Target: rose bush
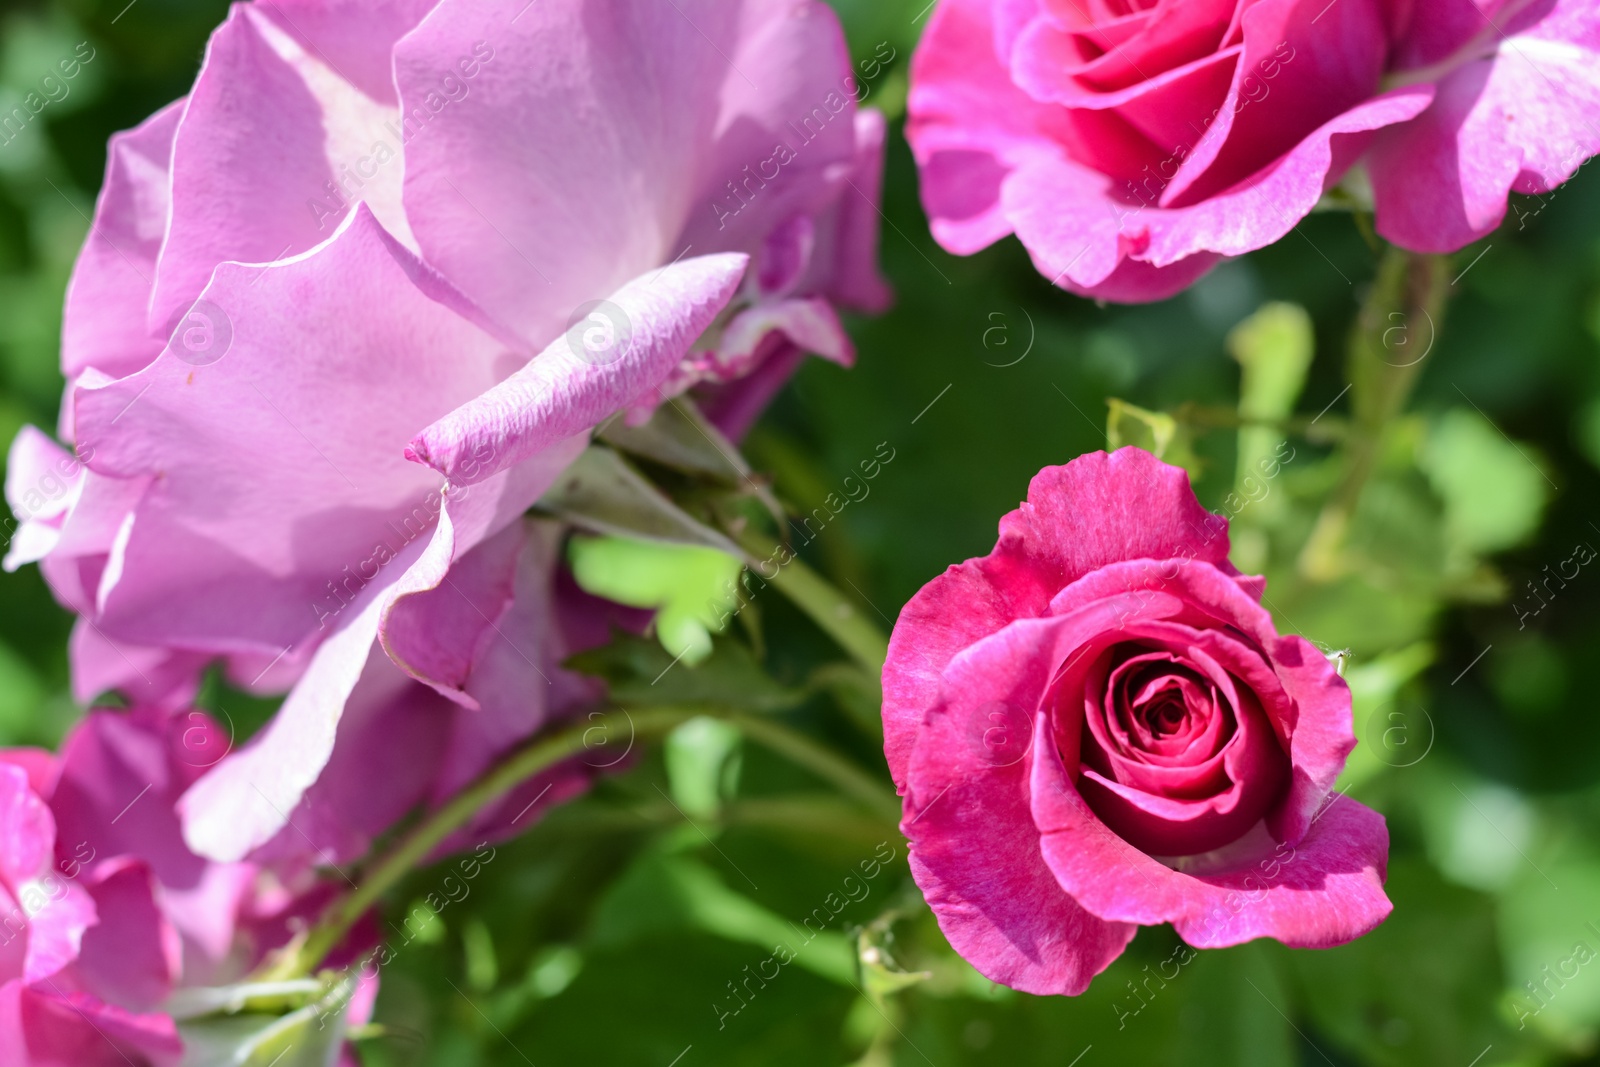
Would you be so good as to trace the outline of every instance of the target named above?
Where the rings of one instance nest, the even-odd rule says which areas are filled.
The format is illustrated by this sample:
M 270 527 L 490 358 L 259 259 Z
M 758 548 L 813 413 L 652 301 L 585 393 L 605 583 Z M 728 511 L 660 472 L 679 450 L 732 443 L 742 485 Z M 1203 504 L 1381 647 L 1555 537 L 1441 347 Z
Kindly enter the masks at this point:
M 1566 181 L 1600 146 L 1593 110 L 1600 104 L 1600 14 L 1588 0 L 1200 0 L 942 0 L 914 60 L 908 132 L 922 172 L 923 197 L 936 238 L 951 252 L 969 255 L 1014 231 L 1047 278 L 1078 293 L 1120 301 L 1153 300 L 1181 291 L 1221 259 L 1268 245 L 1285 235 L 1358 163 L 1369 181 L 1378 232 L 1401 247 L 1422 252 L 1451 252 L 1491 232 L 1506 214 L 1508 192 L 1543 193 Z
M 1378 925 L 1391 909 L 1383 890 L 1389 836 L 1382 816 L 1331 791 L 1354 742 L 1349 691 L 1322 653 L 1302 638 L 1279 636 L 1260 603 L 1263 581 L 1240 575 L 1228 562 L 1227 522 L 1198 506 L 1184 472 L 1136 449 L 1090 454 L 1036 475 L 1023 506 L 1003 519 L 994 552 L 951 568 L 916 594 L 895 623 L 884 678 L 885 750 L 904 808 L 912 871 L 952 945 L 987 977 L 1028 992 L 1077 994 L 1122 952 L 1138 926 L 1170 922 L 1193 947 L 1221 947 L 1267 936 L 1301 948 L 1348 942 Z
M 213 37 L 192 93 L 114 141 L 94 225 L 69 287 L 62 345 L 68 388 L 60 434 L 76 445 L 81 467 L 38 431 L 18 438 L 7 493 L 23 525 L 7 566 L 38 560 L 59 599 L 82 616 L 72 647 L 78 697 L 119 689 L 141 703 L 183 707 L 207 664 L 220 659 L 233 683 L 265 693 L 293 689 L 273 723 L 198 781 L 183 802 L 189 842 L 217 860 L 240 860 L 302 820 L 328 828 L 327 846 L 344 856 L 415 800 L 441 797 L 586 695 L 557 665 L 572 650 L 552 596 L 557 534 L 523 516 L 604 420 L 621 411 L 635 418 L 680 390 L 699 387 L 723 428 L 739 434 L 807 350 L 847 363 L 852 353 L 833 307 L 878 308 L 887 297 L 874 261 L 883 122 L 848 96 L 849 62 L 836 18 L 814 0 L 658 3 L 277 0 L 237 4 Z M 387 778 L 352 754 L 355 779 L 323 794 L 367 806 L 353 813 L 308 810 L 304 798 L 343 744 L 426 735 L 428 757 Z M 67 493 L 38 490 L 73 467 Z M 799 140 L 786 124 L 815 114 Z M 468 714 L 440 714 L 432 695 Z

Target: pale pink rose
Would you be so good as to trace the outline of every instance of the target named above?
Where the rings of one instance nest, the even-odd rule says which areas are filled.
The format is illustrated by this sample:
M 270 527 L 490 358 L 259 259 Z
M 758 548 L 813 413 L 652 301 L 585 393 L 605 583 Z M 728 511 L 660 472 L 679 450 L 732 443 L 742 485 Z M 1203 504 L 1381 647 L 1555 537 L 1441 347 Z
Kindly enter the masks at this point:
M 552 534 L 522 517 L 607 417 L 638 416 L 681 389 L 702 389 L 725 430 L 740 433 L 807 349 L 846 363 L 853 357 L 834 308 L 879 308 L 888 296 L 874 264 L 883 121 L 853 104 L 848 57 L 836 18 L 817 0 L 540 0 L 347 0 L 238 3 L 212 40 L 192 94 L 114 141 L 97 217 L 68 293 L 62 362 L 71 382 L 61 430 L 83 460 L 62 498 L 38 491 L 71 458 L 35 431 L 18 440 L 7 495 L 23 523 L 6 565 L 39 560 L 59 599 L 82 615 L 72 646 L 77 694 L 119 689 L 138 702 L 183 707 L 204 664 L 220 658 L 235 685 L 290 695 L 272 724 L 198 780 L 182 803 L 189 844 L 216 860 L 239 861 L 283 832 L 346 736 L 425 720 L 434 694 L 458 710 L 441 745 L 446 765 L 394 781 L 383 806 L 326 814 L 318 846 L 348 855 L 394 807 L 464 781 L 576 700 L 556 666 L 570 649 L 548 611 Z M 322 799 L 357 796 L 376 773 L 352 756 L 349 785 L 327 783 Z M 361 723 L 339 724 L 347 706 L 361 706 Z M 789 124 L 816 111 L 802 138 Z
M 969 254 L 1015 232 L 1044 276 L 1073 292 L 1122 302 L 1161 299 L 1186 287 L 1221 259 L 1264 247 L 1286 235 L 1355 164 L 1370 178 L 1378 232 L 1400 246 L 1420 252 L 1450 252 L 1490 233 L 1506 215 L 1508 192 L 1545 193 L 1565 181 L 1600 148 L 1593 112 L 1600 103 L 1600 10 L 1587 0 L 941 0 L 914 60 L 908 131 L 921 170 L 923 199 L 937 240 L 952 253 Z

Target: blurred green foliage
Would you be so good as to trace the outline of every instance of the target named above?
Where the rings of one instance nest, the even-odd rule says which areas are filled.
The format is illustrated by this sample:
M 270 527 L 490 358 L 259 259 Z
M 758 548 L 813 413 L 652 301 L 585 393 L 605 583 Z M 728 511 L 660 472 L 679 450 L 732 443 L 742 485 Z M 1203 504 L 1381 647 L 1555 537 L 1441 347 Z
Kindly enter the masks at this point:
M 692 667 L 711 654 L 711 634 L 722 631 L 736 604 L 731 590 L 743 567 L 738 559 L 716 550 L 688 545 L 669 545 L 625 538 L 578 535 L 568 542 L 568 559 L 576 580 L 586 591 L 633 607 L 656 609 L 655 628 L 665 647 Z
M 1455 258 L 1449 315 L 1428 353 L 1409 414 L 1392 429 L 1344 547 L 1347 572 L 1329 583 L 1304 580 L 1295 559 L 1333 482 L 1348 333 L 1378 259 L 1348 214 L 1315 215 L 1279 246 L 1223 266 L 1183 296 L 1151 307 L 1100 307 L 1052 289 L 1011 240 L 968 260 L 949 257 L 929 240 L 907 147 L 891 139 L 882 256 L 899 295 L 891 314 L 851 324 L 861 353 L 854 371 L 812 360 L 746 445 L 791 508 L 812 508 L 886 441 L 897 458 L 806 552 L 812 562 L 884 619 L 949 563 L 985 552 L 1034 471 L 1104 445 L 1113 397 L 1131 434 L 1167 425 L 1206 505 L 1231 515 L 1239 565 L 1265 571 L 1279 627 L 1349 654 L 1360 747 L 1341 785 L 1390 819 L 1394 916 L 1374 935 L 1334 951 L 1291 951 L 1271 942 L 1193 955 L 1166 929 L 1147 929 L 1082 998 L 1038 999 L 993 986 L 952 955 L 907 885 L 903 840 L 790 764 L 714 725 L 693 727 L 504 849 L 492 872 L 385 970 L 377 1023 L 360 1044 L 369 1065 L 625 1063 L 700 1065 L 934 1064 L 1417 1065 L 1600 1064 L 1600 718 L 1583 680 L 1600 649 L 1600 571 L 1571 563 L 1600 538 L 1600 179 L 1587 169 L 1522 231 L 1512 225 Z M 61 295 L 100 180 L 106 138 L 186 91 L 221 0 L 40 0 L 0 14 L 0 103 L 7 108 L 82 41 L 95 51 L 69 89 L 0 152 L 0 437 L 26 422 L 53 427 L 61 382 L 56 366 Z M 77 714 L 66 692 L 66 618 L 30 567 L 0 579 L 0 740 L 53 744 Z M 860 680 L 818 670 L 836 651 L 778 596 L 759 603 L 768 706 L 881 775 L 875 740 L 860 722 Z M 857 57 L 896 55 L 869 99 L 898 120 L 924 0 L 837 0 Z M 674 680 L 694 692 L 756 683 L 751 651 L 725 636 L 705 665 Z M 645 680 L 671 660 L 650 641 L 605 652 L 590 669 Z M 426 897 L 432 875 L 421 871 L 396 901 Z

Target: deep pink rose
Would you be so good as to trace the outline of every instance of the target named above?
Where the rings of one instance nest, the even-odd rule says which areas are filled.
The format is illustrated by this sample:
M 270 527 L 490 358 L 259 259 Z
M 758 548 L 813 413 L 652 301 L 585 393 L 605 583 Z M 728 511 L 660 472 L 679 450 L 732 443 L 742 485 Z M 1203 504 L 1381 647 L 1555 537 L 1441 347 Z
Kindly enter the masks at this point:
M 91 710 L 67 735 L 59 756 L 35 750 L 0 750 L 0 1063 L 22 1067 L 114 1067 L 176 1067 L 184 1052 L 173 1018 L 187 995 L 241 981 L 275 949 L 282 947 L 345 886 L 312 869 L 320 859 L 308 842 L 271 870 L 258 863 L 212 863 L 188 850 L 175 807 L 185 789 L 227 753 L 228 736 L 207 714 L 145 707 L 129 711 Z M 331 959 L 348 962 L 377 939 L 360 926 Z M 350 1017 L 360 1022 L 369 1010 L 378 978 L 370 975 L 350 1008 Z
M 1570 177 L 1600 146 L 1592 115 L 1600 100 L 1600 10 L 1588 0 L 1029 0 L 941 0 L 914 61 L 908 132 L 922 171 L 923 197 L 937 240 L 954 254 L 970 254 L 1014 231 L 1047 278 L 1072 291 L 1116 301 L 1156 300 L 1181 290 L 1221 259 L 1272 244 L 1311 211 L 1325 192 L 1359 164 L 1370 184 L 1379 233 L 1402 247 L 1424 252 L 1451 252 L 1495 229 L 1506 213 L 1508 192 L 1545 193 Z
M 141 1067 L 176 1067 L 182 1050 L 171 1018 L 148 1013 L 147 996 L 171 991 L 166 979 L 180 945 L 158 910 L 148 869 L 138 862 L 103 864 L 93 868 L 69 858 L 62 861 L 58 822 L 41 791 L 49 792 L 57 775 L 57 762 L 43 753 L 0 751 L 0 1062 L 18 1067 L 49 1067 L 68 1063 L 96 1067 L 129 1062 Z M 116 1003 L 126 992 L 136 1003 Z
M 1122 952 L 1138 926 L 1170 922 L 1193 947 L 1223 947 L 1266 936 L 1300 947 L 1326 947 L 1359 937 L 1381 922 L 1391 907 L 1382 889 L 1389 837 L 1381 815 L 1330 791 L 1354 743 L 1349 690 L 1320 652 L 1301 637 L 1280 637 L 1259 602 L 1263 581 L 1240 575 L 1228 562 L 1227 521 L 1200 508 L 1183 471 L 1132 448 L 1086 456 L 1039 472 L 1022 507 L 1004 518 L 994 552 L 951 568 L 922 589 L 903 610 L 893 632 L 884 679 L 885 749 L 904 807 L 912 871 L 952 945 L 987 977 L 1028 992 L 1077 994 Z

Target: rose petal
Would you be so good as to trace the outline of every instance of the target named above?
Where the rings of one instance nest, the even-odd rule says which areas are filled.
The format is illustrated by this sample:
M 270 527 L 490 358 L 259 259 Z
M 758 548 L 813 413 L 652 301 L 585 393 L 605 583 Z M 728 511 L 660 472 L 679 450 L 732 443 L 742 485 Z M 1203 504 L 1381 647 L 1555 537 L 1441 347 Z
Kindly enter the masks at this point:
M 254 4 L 287 29 L 329 67 L 364 94 L 383 103 L 397 104 L 392 55 L 393 45 L 423 19 L 438 0 L 255 0 Z M 456 73 L 446 67 L 439 75 Z
M 1344 0 L 1329 6 L 1325 0 L 1261 0 L 1245 9 L 1242 16 L 1244 48 L 1234 72 L 1233 83 L 1213 121 L 1193 146 L 1161 198 L 1162 206 L 1199 203 L 1232 187 L 1303 148 L 1308 137 L 1338 120 L 1347 133 L 1350 111 L 1370 101 L 1377 91 L 1388 48 L 1387 29 L 1379 0 Z
M 428 799 L 450 736 L 454 707 L 437 693 L 407 678 L 382 656 L 372 656 L 342 709 L 328 761 L 299 799 L 277 835 L 251 854 L 252 862 L 269 865 L 304 863 L 321 866 L 351 862 L 368 853 L 375 839 Z
M 436 799 L 443 800 L 483 772 L 512 746 L 519 744 L 556 717 L 593 704 L 602 694 L 596 680 L 572 673 L 561 665 L 576 650 L 562 630 L 552 591 L 565 531 L 553 522 L 527 520 L 521 554 L 512 563 L 512 600 L 477 655 L 465 686 L 480 710 L 455 714 L 451 736 L 434 789 Z M 515 817 L 533 799 L 530 795 L 509 813 Z
M 511 603 L 516 560 L 524 545 L 524 530 L 513 523 L 450 566 L 455 553 L 454 538 L 441 548 L 449 575 L 435 586 L 403 598 L 389 612 L 380 632 L 386 651 L 406 673 L 436 686 L 442 694 L 475 711 L 478 704 L 465 690 L 481 646 L 494 637 L 493 631 Z M 536 691 L 530 699 L 540 699 Z
M 223 265 L 204 293 L 217 324 L 212 344 L 231 343 L 215 362 L 197 366 L 170 351 L 130 378 L 79 391 L 80 446 L 93 451 L 92 470 L 118 479 L 157 476 L 134 510 L 116 574 L 107 580 L 99 626 L 111 637 L 143 645 L 263 653 L 269 660 L 324 634 L 368 583 L 393 581 L 396 557 L 429 533 L 437 514 L 439 477 L 405 460 L 403 446 L 419 429 L 497 382 L 518 358 L 481 326 L 481 314 L 393 240 L 363 205 L 329 243 L 313 254 L 265 268 Z
M 1452 252 L 1494 231 L 1505 217 L 1509 192 L 1544 194 L 1569 179 L 1585 161 L 1600 151 L 1600 133 L 1592 119 L 1600 105 L 1600 25 L 1590 4 L 1574 0 L 1535 7 L 1544 14 L 1535 23 L 1497 35 L 1489 42 L 1490 56 L 1460 65 L 1439 83 L 1434 105 L 1410 123 L 1384 132 L 1372 148 L 1370 168 L 1377 209 L 1376 228 L 1386 238 L 1415 252 Z M 1418 19 L 1433 5 L 1419 5 Z
M 1040 7 L 1052 17 L 1040 17 L 1018 38 L 1013 51 L 1013 73 L 1026 88 L 1028 72 L 1043 83 L 1041 87 L 1065 84 L 1069 78 L 1081 86 L 1104 92 L 1123 88 L 1136 82 L 1153 80 L 1174 68 L 1213 53 L 1220 44 L 1237 5 L 1236 0 L 1162 0 L 1149 9 L 1111 20 L 1086 22 L 1072 0 L 1043 0 Z M 1085 60 L 1085 52 L 1064 37 L 1079 39 L 1101 54 Z M 1050 79 L 1051 58 L 1062 72 Z M 1049 98 L 1030 88 L 1041 99 Z
M 213 658 L 209 655 L 127 644 L 110 639 L 87 617 L 80 617 L 74 625 L 68 647 L 73 698 L 83 704 L 92 704 L 104 694 L 114 692 L 121 693 L 143 706 L 180 710 L 191 705 L 199 689 L 203 671 Z
M 407 446 L 407 456 L 446 475 L 454 486 L 469 486 L 591 428 L 654 387 L 672 370 L 731 298 L 747 266 L 748 257 L 739 253 L 693 258 L 652 271 L 628 283 L 591 311 L 597 327 L 606 331 L 599 348 L 590 349 L 582 334 L 564 334 L 509 378 L 427 427 Z
M 86 885 L 95 905 L 98 921 L 85 935 L 73 972 L 97 997 L 135 1011 L 147 1011 L 161 1004 L 170 994 L 182 970 L 182 947 L 178 933 L 156 902 L 157 884 L 149 866 L 137 859 L 125 858 L 101 865 Z
M 308 788 L 317 780 L 332 754 L 339 720 L 374 648 L 379 616 L 386 602 L 377 587 L 371 587 L 348 609 L 339 628 L 319 646 L 305 673 L 270 723 L 246 747 L 231 754 L 199 780 L 177 802 L 187 845 L 193 852 L 219 862 L 237 862 L 281 831 Z M 421 541 L 405 553 L 420 553 Z
M 410 235 L 399 199 L 402 165 L 398 159 L 376 166 L 371 184 L 351 180 L 350 169 L 374 154 L 374 144 L 383 143 L 397 156 L 402 136 L 393 130 L 399 110 L 376 101 L 347 82 L 325 54 L 305 48 L 274 14 L 285 20 L 304 17 L 299 4 L 268 6 L 241 3 L 213 35 L 173 145 L 171 188 L 172 218 L 160 255 L 149 312 L 149 329 L 164 339 L 178 316 L 202 293 L 219 262 L 269 263 L 304 252 L 332 235 L 352 199 L 367 203 L 389 230 L 404 240 Z M 370 60 L 350 69 L 364 71 L 388 51 L 381 35 L 401 28 L 387 16 L 369 21 L 354 14 L 355 4 L 342 4 L 317 21 L 319 32 L 342 23 L 342 33 L 364 33 Z M 269 160 L 272 166 L 240 165 L 241 160 Z M 384 4 L 382 12 L 395 12 L 408 5 Z
M 888 123 L 881 112 L 867 107 L 855 113 L 855 152 L 853 173 L 834 206 L 825 211 L 815 224 L 816 236 L 811 261 L 813 265 L 811 280 L 823 281 L 827 295 L 842 304 L 865 313 L 882 313 L 892 302 L 892 292 L 879 267 L 879 246 L 882 217 L 880 211 Z
M 1275 850 L 1269 838 L 1262 853 L 1224 873 L 1186 874 L 1163 865 L 1118 838 L 1096 818 L 1072 784 L 1054 747 L 1040 744 L 1031 750 L 1030 798 L 1045 860 L 1062 888 L 1090 912 L 1108 921 L 1147 925 L 1173 921 L 1183 939 L 1197 947 L 1224 947 L 1267 935 L 1294 947 L 1330 947 L 1357 938 L 1377 926 L 1392 908 L 1382 889 L 1389 839 L 1382 816 L 1342 796 L 1332 800 L 1299 843 Z
M 935 7 L 912 63 L 907 131 L 921 174 L 921 196 L 936 240 L 952 254 L 974 254 L 1014 229 L 1001 203 L 1001 188 L 1006 175 L 1031 156 L 1058 157 L 1052 134 L 1061 124 L 1059 107 L 1038 103 L 1015 86 L 1006 66 L 997 58 L 995 11 L 989 0 L 944 0 Z M 1037 11 L 1034 0 L 1026 0 L 1017 6 Z
M 632 1 L 601 7 L 569 0 L 543 0 L 510 18 L 502 7 L 468 0 L 445 0 L 395 51 L 403 107 L 414 109 L 438 83 L 438 71 L 487 44 L 492 52 L 466 94 L 407 145 L 405 201 L 422 250 L 473 298 L 537 347 L 560 338 L 574 309 L 681 255 L 758 250 L 767 233 L 793 215 L 817 210 L 845 189 L 839 175 L 855 160 L 854 102 L 844 84 L 851 66 L 836 17 L 820 2 Z M 787 163 L 773 152 L 779 142 L 789 147 Z
M 61 769 L 52 804 L 57 823 L 57 855 L 63 865 L 84 862 L 85 855 L 108 859 L 124 855 L 138 856 L 164 885 L 182 890 L 197 884 L 206 864 L 185 847 L 173 803 L 226 749 L 218 725 L 202 711 L 175 716 L 149 707 L 131 712 L 91 711 L 68 736 L 62 748 Z
M 167 338 L 146 329 L 147 312 L 159 253 L 170 215 L 169 169 L 173 140 L 187 101 L 181 99 L 165 107 L 132 130 L 114 135 L 109 142 L 105 179 L 96 205 L 95 218 L 68 285 L 62 328 L 62 372 L 70 380 L 90 367 L 117 378 L 145 367 L 163 348 Z M 70 396 L 63 406 L 63 416 L 70 412 Z
M 56 826 L 54 819 L 42 799 L 31 790 L 28 773 L 23 768 L 11 763 L 0 764 L 0 880 L 11 886 L 19 886 L 44 874 L 51 865 Z
M 1164 625 L 1144 614 L 1136 627 L 1123 623 L 1130 634 L 1141 634 L 1177 645 L 1197 645 L 1257 695 L 1281 742 L 1287 746 L 1294 771 L 1282 803 L 1268 816 L 1272 830 L 1282 840 L 1296 841 L 1323 803 L 1355 745 L 1348 687 L 1323 655 L 1301 637 L 1278 635 L 1268 612 L 1255 602 L 1253 591 L 1215 567 L 1182 560 L 1160 562 L 1138 561 L 1107 567 L 1056 595 L 1050 610 L 1060 612 L 1101 595 L 1121 593 L 1145 600 L 1158 595 L 1177 597 L 1193 611 L 1202 607 L 1219 623 L 1234 627 L 1256 647 L 1254 651 L 1220 633 Z
M 1003 191 L 1004 211 L 1041 272 L 1074 291 L 1116 299 L 1158 299 L 1194 281 L 1215 260 L 1200 257 L 1241 254 L 1266 246 L 1286 235 L 1319 201 L 1333 171 L 1336 141 L 1402 122 L 1420 113 L 1433 98 L 1431 85 L 1396 90 L 1336 116 L 1252 176 L 1189 207 L 1166 207 L 1132 194 L 1106 176 L 1065 160 L 1031 160 L 1006 180 Z M 1115 272 L 1133 263 L 1146 265 L 1144 274 L 1123 281 Z
M 24 987 L 19 981 L 0 985 L 0 1051 L 6 1064 L 21 1067 L 125 1067 L 132 1062 L 144 1067 L 178 1067 L 184 1049 L 171 1017 L 155 1014 L 134 1014 L 78 993 L 56 994 L 48 981 L 43 988 Z
M 11 538 L 4 560 L 4 569 L 9 573 L 46 557 L 56 548 L 61 536 L 61 528 L 81 492 L 83 468 L 76 458 L 35 427 L 24 424 L 13 440 L 6 462 L 5 498 L 18 524 Z
M 1019 758 L 995 760 L 995 749 L 982 743 L 996 727 L 988 710 L 998 705 L 1021 709 L 1021 716 L 1002 714 L 1001 728 L 1031 729 L 1028 714 L 1047 684 L 1049 655 L 1067 622 L 1053 619 L 1019 622 L 984 642 L 982 651 L 963 654 L 947 669 L 946 701 L 930 714 L 907 761 L 903 831 L 912 844 L 912 872 L 953 947 L 989 978 L 1028 992 L 1076 995 L 1086 989 L 1091 979 L 1122 953 L 1135 928 L 1094 919 L 1061 890 L 1042 861 L 1026 801 L 1026 741 L 1011 738 L 1002 750 Z

